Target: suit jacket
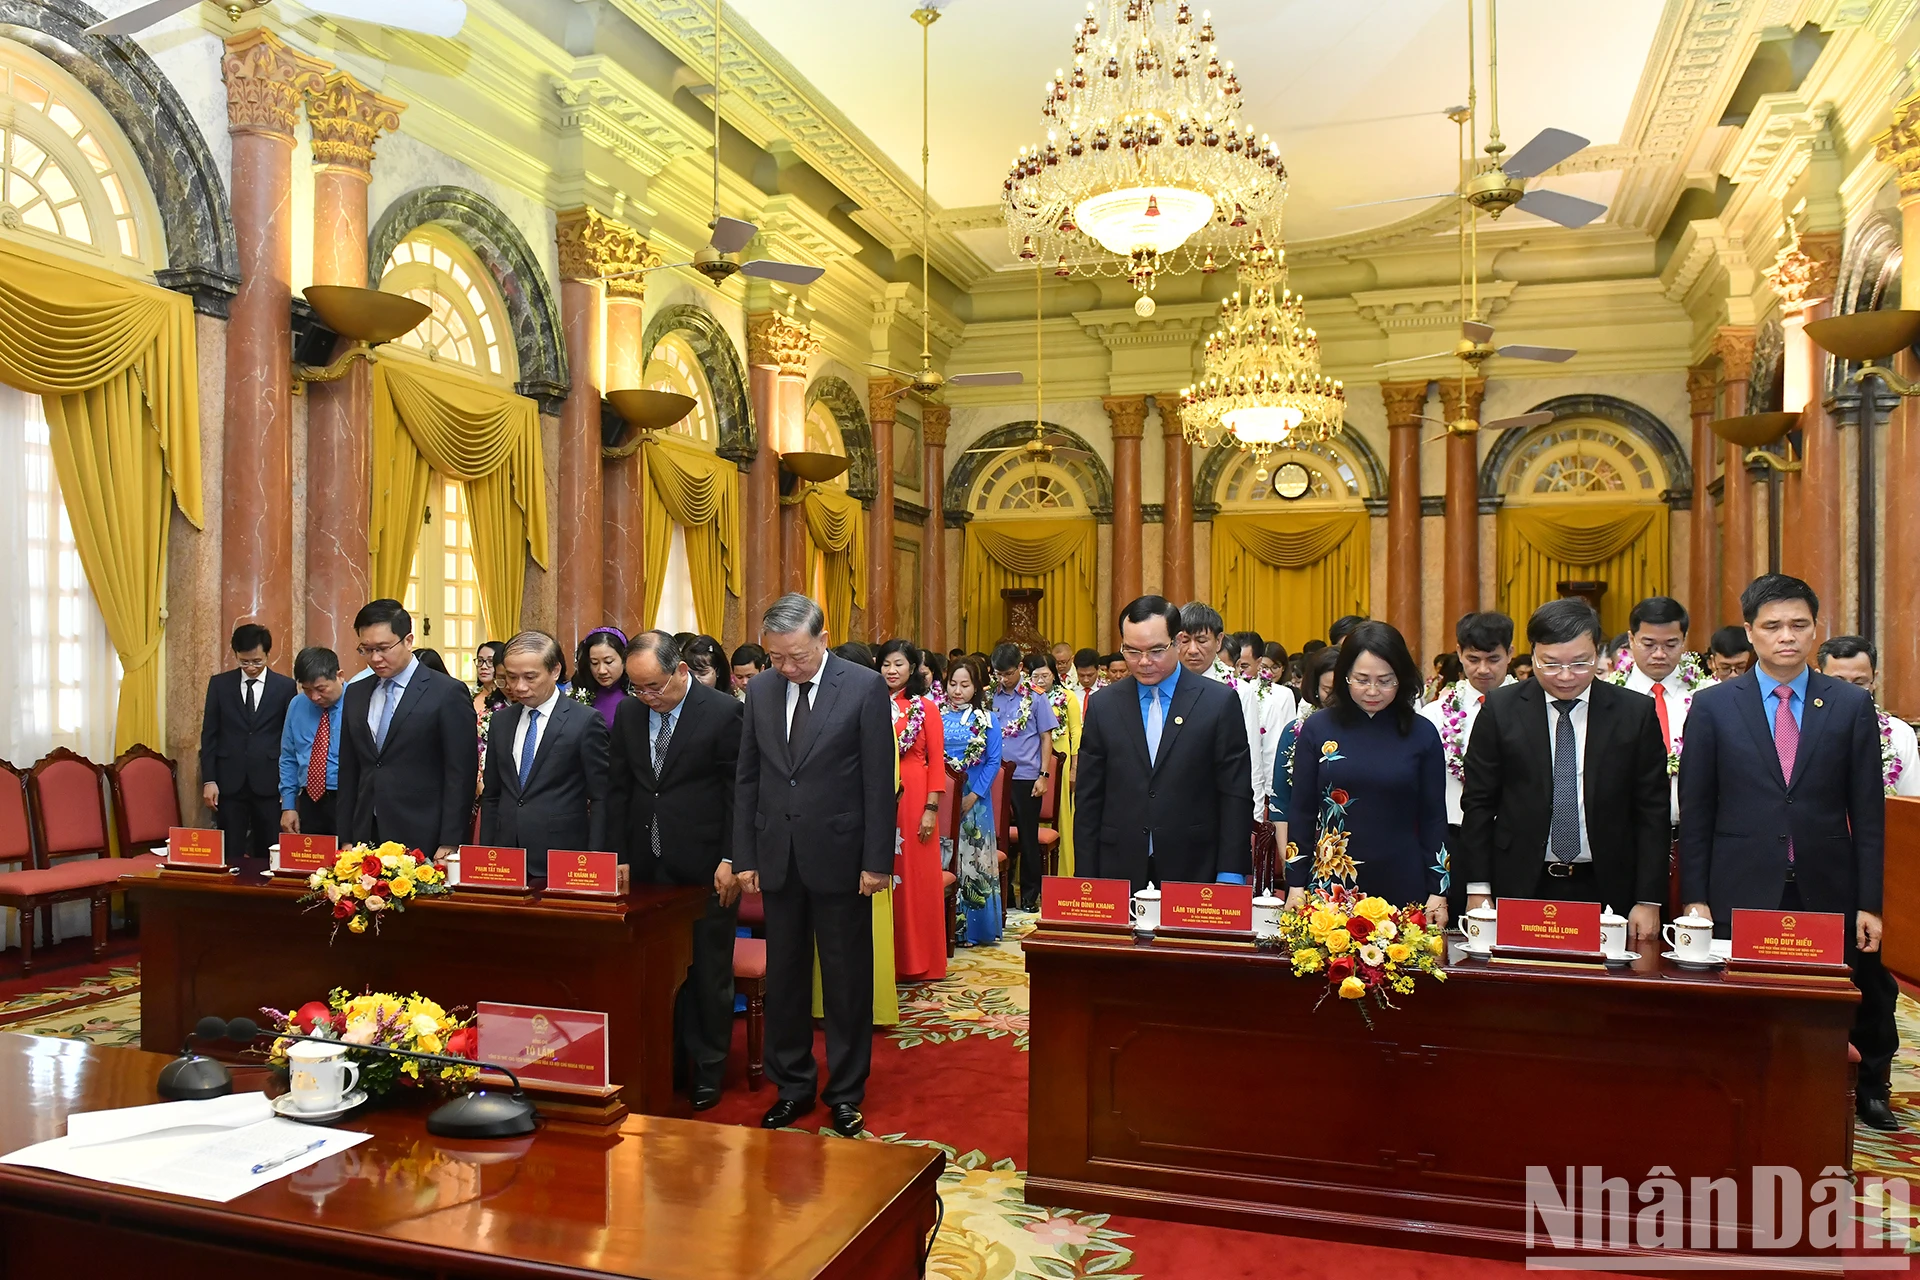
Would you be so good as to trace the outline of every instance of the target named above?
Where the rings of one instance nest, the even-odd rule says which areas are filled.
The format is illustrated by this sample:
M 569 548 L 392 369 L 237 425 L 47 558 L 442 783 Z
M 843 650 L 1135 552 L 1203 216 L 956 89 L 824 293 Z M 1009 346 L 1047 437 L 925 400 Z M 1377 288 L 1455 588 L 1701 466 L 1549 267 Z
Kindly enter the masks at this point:
M 287 708 L 298 689 L 293 679 L 268 669 L 263 678 L 257 709 L 250 714 L 243 704 L 243 676 L 238 668 L 217 673 L 209 679 L 204 703 L 200 747 L 200 774 L 203 782 L 216 782 L 224 799 L 247 791 L 260 796 L 278 796 L 278 756 Z
M 748 683 L 738 761 L 733 859 L 735 872 L 757 871 L 764 891 L 779 891 L 785 884 L 791 866 L 809 892 L 858 893 L 860 871 L 890 876 L 894 863 L 897 748 L 892 729 L 890 695 L 879 673 L 827 654 L 803 739 L 790 751 L 787 741 L 787 680 L 776 671 L 761 672 Z
M 1689 711 L 1680 767 L 1680 861 L 1682 902 L 1708 902 L 1719 930 L 1728 927 L 1732 908 L 1779 909 L 1788 870 L 1788 841 L 1793 841 L 1795 882 L 1807 910 L 1846 913 L 1850 920 L 1856 910 L 1881 913 L 1885 810 L 1877 714 L 1870 694 L 1848 683 L 1810 671 L 1792 779 L 1784 778 L 1756 674 L 1752 672 L 1696 693 Z
M 384 748 L 376 748 L 367 716 L 378 680 L 370 676 L 350 683 L 345 691 L 338 768 L 337 810 L 343 842 L 373 842 L 376 814 L 381 835 L 431 855 L 436 848 L 469 842 L 478 769 L 477 721 L 469 691 L 462 682 L 421 665 L 416 668 L 390 720 Z
M 480 843 L 526 849 L 530 875 L 546 877 L 549 849 L 609 851 L 607 816 L 609 741 L 604 720 L 595 708 L 562 694 L 555 702 L 551 720 L 540 728 L 531 771 L 523 789 L 513 755 L 513 743 L 526 709 L 516 702 L 495 712 L 491 720 L 481 803 Z
M 1220 873 L 1251 874 L 1252 792 L 1247 728 L 1240 699 L 1231 688 L 1190 671 L 1181 672 L 1165 717 L 1157 760 L 1149 760 L 1137 680 L 1129 677 L 1091 695 L 1084 723 L 1074 791 L 1074 844 L 1082 874 L 1131 880 L 1137 890 L 1147 882 L 1149 837 L 1159 881 L 1213 882 Z
M 649 707 L 636 697 L 623 700 L 613 723 L 608 807 L 608 834 L 622 862 L 631 864 L 643 879 L 672 884 L 711 884 L 719 861 L 732 856 L 737 766 L 744 712 L 741 702 L 691 679 L 660 771 L 656 775 L 652 759 L 652 719 Z M 661 857 L 653 857 L 651 831 L 656 815 L 660 823 Z
M 1588 702 L 1581 782 L 1583 809 L 1596 880 L 1603 902 L 1623 914 L 1637 904 L 1666 902 L 1671 827 L 1666 755 L 1652 698 L 1597 679 Z M 1536 680 L 1497 688 L 1479 711 L 1465 752 L 1460 856 L 1466 882 L 1488 882 L 1497 896 L 1533 896 L 1548 855 L 1553 796 L 1552 721 L 1548 694 Z

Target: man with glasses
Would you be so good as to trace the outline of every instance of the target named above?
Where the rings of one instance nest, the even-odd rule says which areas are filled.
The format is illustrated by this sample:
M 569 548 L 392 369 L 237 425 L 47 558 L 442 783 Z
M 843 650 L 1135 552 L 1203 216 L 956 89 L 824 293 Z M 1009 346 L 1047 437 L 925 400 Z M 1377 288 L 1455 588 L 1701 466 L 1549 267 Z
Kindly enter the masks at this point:
M 1559 599 L 1539 607 L 1528 621 L 1535 680 L 1496 689 L 1489 695 L 1472 732 L 1465 758 L 1460 851 L 1470 910 L 1499 897 L 1595 902 L 1627 914 L 1631 942 L 1657 937 L 1667 881 L 1669 806 L 1665 751 L 1651 699 L 1595 679 L 1603 640 L 1598 616 L 1583 599 Z
M 237 668 L 215 674 L 208 682 L 201 725 L 200 766 L 203 799 L 223 832 L 226 861 L 234 864 L 242 857 L 266 859 L 280 826 L 279 758 L 286 713 L 296 691 L 293 679 L 267 669 L 273 640 L 267 627 L 245 623 L 234 630 L 230 642 Z
M 1148 883 L 1244 881 L 1251 872 L 1252 793 L 1248 737 L 1239 699 L 1224 685 L 1182 669 L 1179 646 L 1185 638 L 1180 609 L 1160 596 L 1143 596 L 1128 605 L 1120 617 L 1121 653 L 1130 674 L 1090 697 L 1076 775 L 1074 825 L 1076 857 L 1082 874 L 1129 880 L 1136 891 Z
M 604 717 L 589 704 L 559 696 L 558 685 L 564 657 L 557 639 L 543 632 L 527 630 L 509 640 L 496 677 L 511 702 L 490 718 L 478 843 L 525 849 L 529 876 L 546 880 L 551 850 L 610 850 L 607 819 L 608 735 Z
M 1877 715 L 1881 733 L 1883 789 L 1888 796 L 1920 797 L 1920 743 L 1911 724 L 1882 710 Z M 1817 668 L 1821 673 L 1843 680 L 1867 691 L 1878 707 L 1877 648 L 1862 635 L 1831 636 L 1817 650 Z
M 474 711 L 468 688 L 459 680 L 428 668 L 414 656 L 411 616 L 399 601 L 385 598 L 368 603 L 356 616 L 357 653 L 367 664 L 368 676 L 349 682 L 344 699 L 338 767 L 338 812 L 343 842 L 378 844 L 388 840 L 442 859 L 453 856 L 471 831 L 478 775 L 478 744 Z

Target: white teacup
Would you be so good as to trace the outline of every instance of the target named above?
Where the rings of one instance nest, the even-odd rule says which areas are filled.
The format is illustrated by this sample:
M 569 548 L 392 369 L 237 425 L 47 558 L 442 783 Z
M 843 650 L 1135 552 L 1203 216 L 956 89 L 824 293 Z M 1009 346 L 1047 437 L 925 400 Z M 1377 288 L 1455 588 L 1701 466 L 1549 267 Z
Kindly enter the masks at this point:
M 1467 949 L 1477 951 L 1488 951 L 1495 944 L 1497 919 L 1497 906 L 1490 901 L 1480 907 L 1465 913 L 1461 918 L 1462 929 L 1465 936 Z
M 1706 918 L 1690 913 L 1662 927 L 1662 936 L 1672 951 L 1683 960 L 1705 963 L 1712 959 L 1712 921 Z
M 1130 914 L 1134 930 L 1139 933 L 1150 934 L 1157 931 L 1160 921 L 1161 890 L 1150 884 L 1134 894 L 1130 906 Z
M 289 1069 L 289 1094 L 293 1108 L 307 1112 L 325 1112 L 339 1109 L 359 1082 L 359 1067 L 346 1059 L 347 1046 L 309 1042 L 297 1042 L 288 1047 Z
M 1607 955 L 1616 957 L 1625 954 L 1627 950 L 1628 922 L 1626 918 L 1617 914 L 1609 906 L 1604 909 L 1600 919 L 1602 948 Z
M 1281 898 L 1268 894 L 1255 897 L 1252 902 L 1254 931 L 1257 938 L 1268 939 L 1276 938 L 1279 934 L 1281 910 L 1284 904 Z

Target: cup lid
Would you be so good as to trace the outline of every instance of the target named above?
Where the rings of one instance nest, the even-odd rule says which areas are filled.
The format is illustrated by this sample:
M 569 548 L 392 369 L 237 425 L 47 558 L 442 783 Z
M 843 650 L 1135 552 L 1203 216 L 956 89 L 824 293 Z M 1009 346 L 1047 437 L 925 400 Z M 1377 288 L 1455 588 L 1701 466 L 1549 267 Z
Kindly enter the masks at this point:
M 1698 927 L 1711 925 L 1712 921 L 1708 918 L 1691 913 L 1687 914 L 1672 921 L 1677 925 L 1686 925 Z
M 330 1042 L 296 1041 L 288 1046 L 287 1051 L 289 1057 L 314 1058 L 326 1058 L 343 1054 L 349 1046 L 342 1042 Z
M 1466 914 L 1479 918 L 1485 918 L 1497 916 L 1497 908 L 1490 903 L 1485 903 L 1471 911 Z

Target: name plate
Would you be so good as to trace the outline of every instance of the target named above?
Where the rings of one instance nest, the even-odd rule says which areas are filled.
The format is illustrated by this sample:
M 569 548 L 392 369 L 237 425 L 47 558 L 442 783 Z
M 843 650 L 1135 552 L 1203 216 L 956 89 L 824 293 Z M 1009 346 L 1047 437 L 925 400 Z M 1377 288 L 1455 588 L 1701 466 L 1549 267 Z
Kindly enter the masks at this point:
M 1114 926 L 1124 930 L 1130 927 L 1131 884 L 1126 880 L 1085 878 L 1062 876 L 1045 876 L 1042 882 L 1041 923 L 1072 926 L 1085 924 Z
M 1733 911 L 1731 961 L 1736 962 L 1825 966 L 1845 965 L 1845 915 L 1837 913 L 1796 912 L 1738 909 Z
M 477 1040 L 476 1056 L 483 1061 L 505 1065 L 527 1082 L 536 1082 L 565 1089 L 602 1090 L 610 1084 L 607 1013 L 498 1003 L 480 1002 L 476 1004 Z
M 546 892 L 598 896 L 617 896 L 628 891 L 630 868 L 620 865 L 616 854 L 611 852 L 568 850 L 549 851 Z
M 527 890 L 526 849 L 471 845 L 461 845 L 460 851 L 458 887 L 484 889 L 522 891 Z
M 1169 882 L 1162 886 L 1161 929 L 1181 929 L 1252 934 L 1253 889 L 1251 885 Z
M 281 832 L 277 848 L 272 855 L 271 870 L 277 874 L 299 875 L 304 876 L 329 867 L 336 861 L 338 854 L 338 839 L 329 835 L 312 835 Z
M 1602 910 L 1601 904 L 1504 898 L 1499 899 L 1496 946 L 1505 949 L 1600 954 L 1602 950 L 1600 919 Z
M 224 833 L 217 829 L 210 829 L 170 828 L 166 864 L 169 868 L 225 871 L 224 852 Z

